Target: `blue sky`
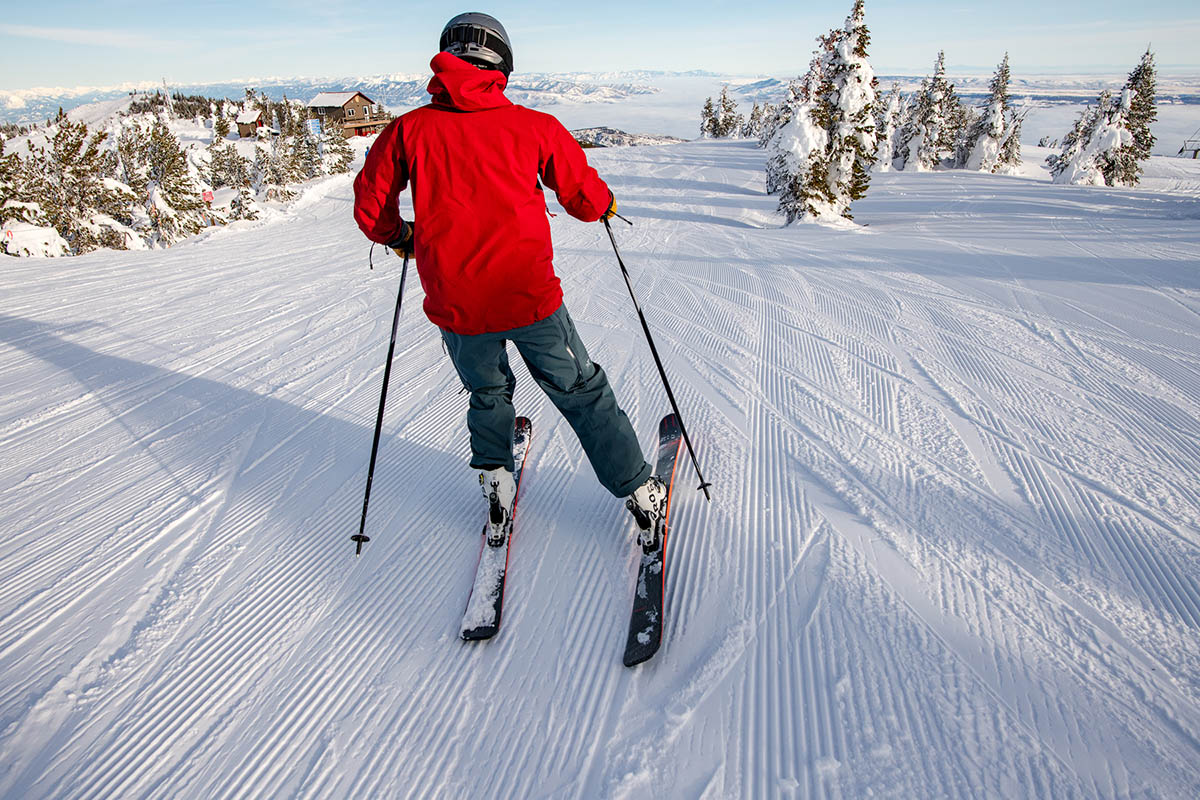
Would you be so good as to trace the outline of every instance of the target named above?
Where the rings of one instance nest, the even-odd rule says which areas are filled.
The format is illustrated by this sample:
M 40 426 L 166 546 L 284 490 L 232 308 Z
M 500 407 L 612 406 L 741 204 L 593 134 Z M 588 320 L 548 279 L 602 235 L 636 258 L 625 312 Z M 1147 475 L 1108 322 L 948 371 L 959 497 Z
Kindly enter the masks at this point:
M 501 19 L 512 37 L 518 71 L 540 72 L 641 69 L 704 70 L 735 74 L 794 74 L 804 70 L 816 35 L 842 22 L 851 0 L 821 3 L 696 0 L 689 2 L 494 2 L 470 8 L 459 4 L 311 0 L 180 3 L 124 0 L 96 3 L 49 1 L 15 3 L 6 0 L 0 11 L 0 89 L 113 84 L 153 80 L 189 83 L 275 76 L 336 76 L 425 71 L 444 21 L 463 10 L 483 10 Z M 1131 68 L 1149 43 L 1163 71 L 1200 72 L 1200 3 L 1157 0 L 1139 3 L 1077 0 L 982 2 L 866 0 L 867 19 L 873 38 L 870 57 L 877 71 L 925 73 L 939 48 L 945 49 L 950 71 L 987 71 L 1009 50 L 1014 72 L 1124 72 Z

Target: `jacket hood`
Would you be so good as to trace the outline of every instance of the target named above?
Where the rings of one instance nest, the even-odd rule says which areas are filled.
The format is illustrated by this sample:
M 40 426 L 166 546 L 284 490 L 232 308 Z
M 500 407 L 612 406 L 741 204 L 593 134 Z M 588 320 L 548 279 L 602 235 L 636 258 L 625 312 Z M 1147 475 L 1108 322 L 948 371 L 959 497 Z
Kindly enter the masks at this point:
M 434 74 L 427 87 L 434 104 L 451 107 L 461 111 L 477 111 L 513 105 L 503 94 L 508 79 L 499 71 L 481 69 L 448 52 L 440 52 L 429 62 Z

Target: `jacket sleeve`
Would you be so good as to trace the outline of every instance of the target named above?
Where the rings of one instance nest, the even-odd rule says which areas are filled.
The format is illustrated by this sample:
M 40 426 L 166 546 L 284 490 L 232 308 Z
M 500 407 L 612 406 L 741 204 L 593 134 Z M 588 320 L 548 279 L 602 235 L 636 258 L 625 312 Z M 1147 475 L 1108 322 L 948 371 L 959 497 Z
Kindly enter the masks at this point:
M 569 214 L 585 222 L 596 221 L 608 210 L 612 194 L 605 182 L 600 179 L 595 169 L 588 165 L 584 150 L 557 119 L 548 116 L 547 140 L 542 155 L 541 173 L 545 184 L 554 190 L 560 203 Z
M 408 177 L 402 137 L 402 119 L 396 119 L 381 133 L 367 155 L 364 165 L 354 182 L 354 217 L 362 232 L 373 242 L 388 244 L 397 240 L 402 232 L 398 203 L 399 194 L 407 187 Z

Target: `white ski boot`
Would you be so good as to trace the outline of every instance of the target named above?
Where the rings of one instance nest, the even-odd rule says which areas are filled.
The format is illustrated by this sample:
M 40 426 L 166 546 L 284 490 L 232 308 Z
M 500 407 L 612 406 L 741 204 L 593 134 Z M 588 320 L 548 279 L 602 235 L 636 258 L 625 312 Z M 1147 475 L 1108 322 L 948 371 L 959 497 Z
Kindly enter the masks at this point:
M 503 545 L 512 529 L 512 514 L 516 493 L 516 486 L 513 475 L 507 468 L 501 467 L 493 470 L 481 470 L 479 478 L 483 494 L 489 505 L 487 527 L 487 542 L 489 546 L 496 547 Z
M 652 476 L 634 491 L 626 501 L 626 507 L 632 512 L 639 529 L 639 540 L 644 552 L 651 552 L 659 546 L 660 536 L 664 522 L 667 502 L 667 484 L 659 478 Z

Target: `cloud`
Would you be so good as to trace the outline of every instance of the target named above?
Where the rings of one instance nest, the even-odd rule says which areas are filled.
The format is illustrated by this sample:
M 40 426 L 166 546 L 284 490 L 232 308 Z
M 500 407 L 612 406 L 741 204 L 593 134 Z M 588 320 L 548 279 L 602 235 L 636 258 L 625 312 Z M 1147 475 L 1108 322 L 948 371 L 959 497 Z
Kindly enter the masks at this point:
M 171 50 L 181 46 L 180 42 L 167 40 L 160 37 L 121 30 L 44 27 L 20 25 L 0 24 L 0 34 L 11 36 L 101 47 L 165 50 Z

